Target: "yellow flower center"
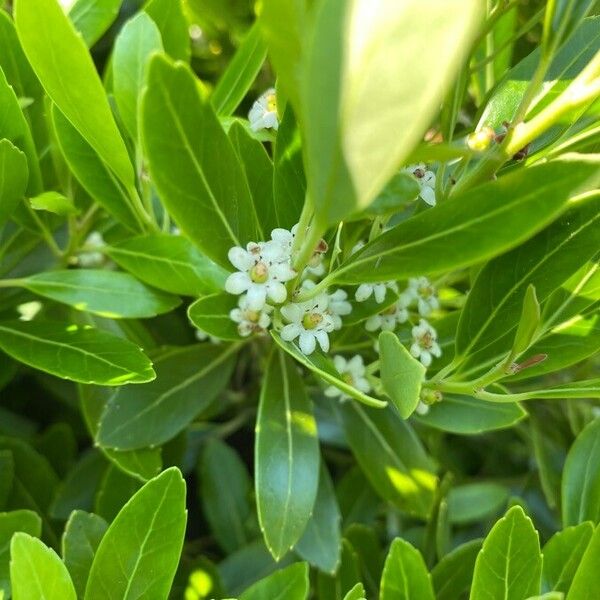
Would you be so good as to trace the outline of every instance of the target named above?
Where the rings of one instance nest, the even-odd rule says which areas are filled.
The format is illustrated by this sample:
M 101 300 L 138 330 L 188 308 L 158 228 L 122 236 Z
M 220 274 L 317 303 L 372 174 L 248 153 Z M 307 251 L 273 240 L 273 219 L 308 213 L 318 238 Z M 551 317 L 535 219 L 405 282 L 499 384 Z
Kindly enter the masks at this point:
M 260 316 L 260 312 L 258 311 L 250 310 L 246 310 L 244 314 L 245 320 L 255 323 L 259 321 Z
M 396 312 L 397 308 L 396 304 L 392 304 L 392 305 L 380 313 L 381 315 L 386 316 L 393 316 Z
M 316 328 L 323 320 L 323 316 L 318 313 L 307 313 L 303 318 L 302 322 L 303 326 L 306 330 L 311 330 Z
M 349 385 L 354 386 L 354 380 L 351 374 L 349 373 L 344 373 L 341 378 L 345 383 Z
M 259 262 L 253 266 L 250 272 L 250 276 L 251 280 L 255 283 L 265 283 L 268 279 L 268 268 L 266 264 L 262 262 Z
M 267 96 L 266 102 L 267 106 L 267 110 L 270 112 L 276 112 L 277 108 L 276 97 L 277 96 L 273 93 Z

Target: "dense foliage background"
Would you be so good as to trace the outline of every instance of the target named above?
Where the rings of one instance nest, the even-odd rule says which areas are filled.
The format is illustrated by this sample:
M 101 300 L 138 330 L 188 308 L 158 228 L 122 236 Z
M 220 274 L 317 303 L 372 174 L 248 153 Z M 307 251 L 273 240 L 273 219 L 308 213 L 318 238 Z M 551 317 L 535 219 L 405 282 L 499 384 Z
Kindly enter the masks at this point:
M 0 599 L 25 600 L 211 598 L 326 600 L 597 599 L 600 586 L 600 269 L 600 10 L 590 0 L 190 0 L 18 0 L 0 3 L 0 512 Z

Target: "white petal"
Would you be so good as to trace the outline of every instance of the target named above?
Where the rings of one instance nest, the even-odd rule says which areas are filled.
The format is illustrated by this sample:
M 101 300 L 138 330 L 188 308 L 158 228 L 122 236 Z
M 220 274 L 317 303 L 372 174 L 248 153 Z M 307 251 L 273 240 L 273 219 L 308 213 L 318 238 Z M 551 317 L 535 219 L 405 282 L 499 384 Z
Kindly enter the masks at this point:
M 293 242 L 293 238 L 292 233 L 286 229 L 282 228 L 276 228 L 271 231 L 271 238 L 278 243 L 283 245 L 287 245 Z
M 238 323 L 242 323 L 243 317 L 242 310 L 238 308 L 235 308 L 230 311 L 229 315 L 232 320 Z
M 335 355 L 333 358 L 334 365 L 338 373 L 344 373 L 346 369 L 347 363 L 346 359 L 343 356 L 339 355 Z
M 240 294 L 246 291 L 251 286 L 252 282 L 250 278 L 247 273 L 237 272 L 230 275 L 227 279 L 225 283 L 225 289 L 228 293 L 235 294 Z
M 362 357 L 360 355 L 356 355 L 348 361 L 348 368 L 350 372 L 354 375 L 359 377 L 363 375 L 365 371 L 365 369 Z
M 252 284 L 248 289 L 247 295 L 248 303 L 249 308 L 253 310 L 259 311 L 264 307 L 266 300 L 266 286 L 257 284 Z
M 420 415 L 425 415 L 429 412 L 430 406 L 420 401 L 416 408 L 415 412 Z
M 292 323 L 287 325 L 282 328 L 280 334 L 282 339 L 286 341 L 292 341 L 302 333 L 303 329 L 298 323 Z
M 374 294 L 376 302 L 380 304 L 384 301 L 386 294 L 386 286 L 383 284 L 376 284 L 374 287 Z
M 253 324 L 248 322 L 243 322 L 238 325 L 238 330 L 239 334 L 243 337 L 248 337 L 254 330 Z
M 420 197 L 430 206 L 436 206 L 436 201 L 435 191 L 432 187 L 423 186 L 420 192 Z
M 367 319 L 367 320 L 365 324 L 365 329 L 368 331 L 372 332 L 377 330 L 381 325 L 381 316 L 379 315 L 374 315 Z
M 428 316 L 432 311 L 431 307 L 428 302 L 422 299 L 418 299 L 418 306 L 419 314 L 423 316 Z
M 240 247 L 232 247 L 228 252 L 228 257 L 233 266 L 240 271 L 247 271 L 251 268 L 254 263 L 253 257 L 245 250 Z
M 434 356 L 439 358 L 442 354 L 441 348 L 440 347 L 437 342 L 433 342 L 431 347 L 430 349 L 430 353 Z
M 368 299 L 371 295 L 373 291 L 373 287 L 369 284 L 361 284 L 355 292 L 355 298 L 358 302 L 362 302 Z
M 302 352 L 306 355 L 310 354 L 316 349 L 316 344 L 315 335 L 311 332 L 305 331 L 301 331 L 299 339 L 299 346 Z
M 430 366 L 432 361 L 432 357 L 430 353 L 428 351 L 424 350 L 423 350 L 421 354 L 420 359 L 421 363 L 426 367 Z
M 290 303 L 281 307 L 280 311 L 284 318 L 289 321 L 299 323 L 302 319 L 304 312 L 299 304 Z
M 318 330 L 314 332 L 314 336 L 318 341 L 321 348 L 324 352 L 328 352 L 330 346 L 328 334 L 322 330 Z
M 411 345 L 410 350 L 410 354 L 415 358 L 419 358 L 420 354 L 421 354 L 421 350 L 420 346 L 416 343 L 415 343 Z
M 325 389 L 324 394 L 328 397 L 336 397 L 342 395 L 342 392 L 336 387 L 332 385 L 330 386 L 329 386 Z
M 267 329 L 271 323 L 271 319 L 269 315 L 265 312 L 262 312 L 258 320 L 258 326 L 263 329 Z
M 287 297 L 287 292 L 286 288 L 284 284 L 279 282 L 272 282 L 267 285 L 267 290 L 269 298 L 274 302 L 278 304 L 284 302 Z
M 296 276 L 296 272 L 293 270 L 289 264 L 283 262 L 281 263 L 272 265 L 269 269 L 269 274 L 272 278 L 277 280 L 281 282 L 286 282 L 292 279 Z
M 360 391 L 364 393 L 368 393 L 371 389 L 371 387 L 367 379 L 362 377 L 358 378 L 355 378 L 354 381 L 355 387 Z

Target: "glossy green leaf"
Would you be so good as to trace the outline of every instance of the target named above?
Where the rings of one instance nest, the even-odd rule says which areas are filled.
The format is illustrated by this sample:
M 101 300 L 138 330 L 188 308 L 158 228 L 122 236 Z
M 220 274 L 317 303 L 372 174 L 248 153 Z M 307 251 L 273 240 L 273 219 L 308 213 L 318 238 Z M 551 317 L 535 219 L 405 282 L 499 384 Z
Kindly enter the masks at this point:
M 304 563 L 296 563 L 271 575 L 268 577 L 254 584 L 240 595 L 240 600 L 306 600 L 308 597 L 309 589 L 308 566 Z
M 77 215 L 79 211 L 71 199 L 58 192 L 54 192 L 46 192 L 29 199 L 29 203 L 34 210 L 39 210 L 51 212 L 62 216 Z
M 540 325 L 541 317 L 540 305 L 537 299 L 535 287 L 530 284 L 526 289 L 523 301 L 521 316 L 518 323 L 512 350 L 512 356 L 518 356 L 528 349 Z
M 139 279 L 152 286 L 176 294 L 196 296 L 222 291 L 228 273 L 200 252 L 184 237 L 159 234 L 130 238 L 106 248 L 108 256 Z
M 88 47 L 93 46 L 102 36 L 106 32 L 118 15 L 123 0 L 76 0 L 69 9 L 68 15 L 75 28 L 82 36 Z
M 198 472 L 200 480 L 200 492 L 204 514 L 218 543 L 228 553 L 232 553 L 251 542 L 247 526 L 247 521 L 251 514 L 251 508 L 249 502 L 251 495 L 251 481 L 246 467 L 234 449 L 217 439 L 213 439 L 208 442 L 203 452 Z M 225 495 L 222 490 L 228 490 Z
M 140 480 L 132 477 L 123 470 L 118 468 L 116 464 L 111 464 L 106 471 L 99 489 L 96 495 L 94 506 L 94 512 L 100 516 L 108 522 L 112 522 L 127 503 L 142 486 Z
M 28 171 L 27 160 L 24 154 L 7 139 L 2 139 L 0 142 L 0 228 L 10 218 L 24 196 L 28 180 Z
M 598 566 L 600 559 L 600 527 L 596 527 L 594 533 L 580 562 L 567 595 L 566 600 L 594 600 L 600 585 L 600 573 Z
M 567 594 L 578 567 L 592 537 L 594 528 L 590 522 L 585 522 L 576 526 L 568 527 L 552 536 L 543 548 L 542 590 L 555 590 Z
M 56 0 L 17 0 L 14 11 L 16 28 L 25 54 L 47 93 L 60 110 L 128 189 L 133 185 L 133 170 L 128 154 L 113 117 L 101 82 L 84 42 L 79 36 Z
M 39 537 L 41 534 L 41 519 L 35 512 L 28 510 L 16 510 L 11 512 L 4 512 L 0 513 L 0 593 L 4 592 L 6 598 L 10 597 L 10 579 L 9 575 L 10 545 L 11 539 L 15 533 L 21 531 L 33 536 Z
M 69 167 L 79 182 L 89 195 L 118 220 L 133 231 L 139 231 L 141 227 L 139 219 L 132 207 L 127 194 L 105 163 L 94 149 L 61 112 L 54 104 L 50 112 L 56 138 L 62 154 Z
M 176 1 L 170 0 L 150 0 L 144 5 L 144 10 L 158 26 L 165 50 L 173 59 L 188 62 L 190 57 L 190 44 L 188 28 L 188 22 L 183 12 L 183 4 L 185 3 L 180 0 Z
M 424 212 L 404 222 L 381 235 L 354 254 L 332 274 L 333 281 L 356 284 L 438 273 L 445 270 L 460 268 L 491 258 L 526 240 L 554 219 L 567 208 L 569 198 L 597 186 L 600 179 L 598 164 L 595 158 L 572 155 L 566 158 L 518 170 L 495 181 L 482 185 L 430 210 Z
M 301 558 L 322 571 L 334 574 L 340 562 L 341 544 L 341 534 L 340 525 L 341 517 L 331 477 L 325 467 L 321 465 L 317 495 L 311 517 L 302 536 L 294 548 Z
M 54 551 L 46 546 L 40 540 L 22 532 L 17 532 L 11 540 L 11 559 L 10 570 L 13 596 L 14 600 L 38 600 L 42 598 L 46 600 L 77 600 L 76 592 L 66 567 Z
M 255 463 L 255 483 L 259 522 L 268 548 L 277 561 L 299 540 L 310 518 L 317 493 L 319 474 L 319 449 L 313 408 L 295 364 L 282 352 L 278 350 L 272 353 L 263 381 L 256 424 Z
M 394 175 L 387 183 L 372 203 L 365 209 L 364 214 L 380 216 L 389 215 L 400 210 L 410 202 L 414 201 L 418 197 L 419 189 L 417 182 L 413 176 L 401 172 Z M 364 213 L 360 213 L 361 217 Z
M 0 323 L 0 348 L 17 360 L 35 368 L 73 381 L 106 385 L 121 385 L 127 383 L 143 383 L 156 378 L 149 360 L 136 345 L 129 341 L 99 330 L 54 322 L 35 322 L 5 321 Z M 57 361 L 57 353 L 62 358 Z
M 317 349 L 315 352 L 308 356 L 302 353 L 294 343 L 282 340 L 278 333 L 271 331 L 271 335 L 278 345 L 296 360 L 329 384 L 333 385 L 352 398 L 368 406 L 382 408 L 386 406 L 387 402 L 366 395 L 342 380 L 333 363 L 329 356 Z
M 411 355 L 393 332 L 382 332 L 379 337 L 381 382 L 385 391 L 400 414 L 402 418 L 406 419 L 413 413 L 420 401 L 421 384 L 425 377 L 426 368 Z
M 234 345 L 197 344 L 190 346 L 172 348 L 157 356 L 154 362 L 157 378 L 148 385 L 118 388 L 109 400 L 100 421 L 97 439 L 101 445 L 119 450 L 127 450 L 157 446 L 171 439 L 184 428 L 201 412 L 209 406 L 228 383 L 235 363 L 235 358 L 238 347 Z
M 538 300 L 543 301 L 584 263 L 598 251 L 597 231 L 600 220 L 600 196 L 587 201 L 577 202 L 555 222 L 526 243 L 488 263 L 480 273 L 468 297 L 459 322 L 456 341 L 456 355 L 470 358 L 461 369 L 466 370 L 471 366 L 492 365 L 511 349 L 515 329 L 518 323 L 520 306 L 527 286 L 534 284 Z
M 0 453 L 0 510 L 4 510 L 13 487 L 14 479 L 14 459 L 10 450 L 2 450 Z
M 208 256 L 223 266 L 228 267 L 227 253 L 230 247 L 257 240 L 260 230 L 246 179 L 233 149 L 209 104 L 200 97 L 195 76 L 185 65 L 172 63 L 159 54 L 151 60 L 148 75 L 148 86 L 142 101 L 142 136 L 152 176 L 162 200 L 182 231 Z
M 527 417 L 526 411 L 517 403 L 492 403 L 467 396 L 449 395 L 444 394 L 443 401 L 430 406 L 427 414 L 413 416 L 417 421 L 440 430 L 465 435 L 475 434 L 510 427 Z
M 160 33 L 156 25 L 145 12 L 141 12 L 123 26 L 115 41 L 112 64 L 114 97 L 121 117 L 132 139 L 137 142 L 138 138 L 138 116 L 142 89 L 145 83 L 148 62 L 153 53 L 162 51 L 162 42 Z
M 185 483 L 178 469 L 172 467 L 150 481 L 132 497 L 117 516 L 103 537 L 97 549 L 90 571 L 85 593 L 85 600 L 130 600 L 141 597 L 156 598 L 167 598 L 181 553 L 186 523 L 185 496 Z
M 255 79 L 263 64 L 266 57 L 266 46 L 257 23 L 251 27 L 228 66 L 221 76 L 211 97 L 211 102 L 218 116 L 228 116 L 232 114 L 241 102 Z
M 505 486 L 492 482 L 479 482 L 459 486 L 452 488 L 447 496 L 448 506 L 448 517 L 451 523 L 461 524 L 482 521 L 491 516 L 494 517 L 505 508 L 509 497 L 509 491 Z
M 402 510 L 424 517 L 428 515 L 431 509 L 437 482 L 430 460 L 412 428 L 390 408 L 379 410 L 369 409 L 355 403 L 345 403 L 336 408 L 342 422 L 348 443 L 361 469 L 379 496 Z
M 578 398 L 600 398 L 600 377 L 595 379 L 585 380 L 560 385 L 540 390 L 535 390 L 527 393 L 527 399 L 555 399 Z
M 494 526 L 486 538 L 476 560 L 472 586 L 469 600 L 478 600 L 493 597 L 500 597 L 506 600 L 521 600 L 540 593 L 542 563 L 538 534 L 529 518 L 525 514 L 520 506 L 514 506 Z
M 317 572 L 317 584 L 316 586 L 319 598 L 329 598 L 337 600 L 342 600 L 342 595 L 346 592 L 351 590 L 356 584 L 360 582 L 360 568 L 359 557 L 351 543 L 345 537 L 342 541 L 342 557 L 340 566 L 335 576 L 331 576 L 322 572 Z
M 79 310 L 110 318 L 149 318 L 172 310 L 180 304 L 179 299 L 148 287 L 129 274 L 115 271 L 84 269 L 60 270 L 37 274 L 22 280 L 21 285 L 34 293 L 71 306 Z
M 580 434 L 569 451 L 563 472 L 562 485 L 562 518 L 564 526 L 575 525 L 589 520 L 596 524 L 600 523 L 600 478 L 590 475 L 596 471 L 600 458 L 600 419 L 596 417 Z
M 238 331 L 237 324 L 230 318 L 230 312 L 238 306 L 238 298 L 226 293 L 220 293 L 218 294 L 212 294 L 199 299 L 190 305 L 188 309 L 188 316 L 193 325 L 200 330 L 221 340 L 234 341 L 239 341 L 241 337 Z
M 387 557 L 381 579 L 380 594 L 380 600 L 434 600 L 434 594 L 431 579 L 421 553 L 409 543 L 399 537 L 393 541 Z
M 421 139 L 469 48 L 482 16 L 482 4 L 476 0 L 463 1 L 459 12 L 451 5 L 431 0 L 409 0 L 399 3 L 394 0 L 379 0 L 375 6 L 370 0 L 359 0 L 349 3 L 326 0 L 316 11 L 313 31 L 309 42 L 301 76 L 301 98 L 310 194 L 315 206 L 317 219 L 323 223 L 335 223 L 351 213 L 368 206 Z M 393 65 L 403 64 L 418 53 L 420 69 L 406 72 L 399 78 Z M 423 77 L 421 73 L 436 69 L 436 77 Z M 424 11 L 428 16 L 427 23 L 422 17 Z
M 470 588 L 477 556 L 482 546 L 482 539 L 478 539 L 462 544 L 446 555 L 436 564 L 431 573 L 433 585 L 437 600 L 455 600 L 468 592 Z
M 108 524 L 100 517 L 92 513 L 76 510 L 71 515 L 65 527 L 61 543 L 63 560 L 70 574 L 79 598 L 83 598 L 88 577 L 95 553 L 102 538 L 108 528 Z
M 358 583 L 344 596 L 344 600 L 366 600 L 364 587 L 362 583 Z

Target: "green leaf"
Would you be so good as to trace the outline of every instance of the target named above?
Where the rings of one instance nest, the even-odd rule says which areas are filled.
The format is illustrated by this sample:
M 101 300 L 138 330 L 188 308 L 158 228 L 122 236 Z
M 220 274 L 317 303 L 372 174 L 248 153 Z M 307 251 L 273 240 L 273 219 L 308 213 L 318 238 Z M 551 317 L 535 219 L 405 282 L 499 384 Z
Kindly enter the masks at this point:
M 595 418 L 577 437 L 573 445 L 569 451 L 563 472 L 562 485 L 562 518 L 564 526 L 575 525 L 589 520 L 596 524 L 600 523 L 600 478 L 591 475 L 596 471 L 600 458 L 600 418 Z
M 22 286 L 41 296 L 70 305 L 79 310 L 110 318 L 149 318 L 172 310 L 180 304 L 179 299 L 148 287 L 129 274 L 113 271 L 86 269 L 47 271 L 19 280 Z
M 10 571 L 13 595 L 16 600 L 38 600 L 42 598 L 46 600 L 77 600 L 76 592 L 66 567 L 53 550 L 45 546 L 40 540 L 22 532 L 18 532 L 13 537 L 11 543 L 11 558 Z
M 258 517 L 267 547 L 276 560 L 282 558 L 299 540 L 310 518 L 317 493 L 319 474 L 319 449 L 313 408 L 295 364 L 283 352 L 274 350 L 272 354 L 263 380 L 256 425 L 255 460 L 255 477 Z
M 374 410 L 365 408 L 355 403 L 345 403 L 336 407 L 344 428 L 347 441 L 361 469 L 381 498 L 390 502 L 400 509 L 426 518 L 431 509 L 437 482 L 430 460 L 416 435 L 408 423 L 400 419 L 393 409 Z
M 526 240 L 554 219 L 567 208 L 569 198 L 597 186 L 600 179 L 597 159 L 572 155 L 565 158 L 515 171 L 495 181 L 482 185 L 400 224 L 375 239 L 353 255 L 338 269 L 332 273 L 332 281 L 356 284 L 439 273 L 448 269 L 462 268 L 493 257 Z
M 100 421 L 97 439 L 102 446 L 123 450 L 157 446 L 171 439 L 191 422 L 197 415 L 210 406 L 229 381 L 236 360 L 237 345 L 198 344 L 190 346 L 172 348 L 157 356 L 154 362 L 157 378 L 149 385 L 119 388 L 109 400 Z
M 527 393 L 527 399 L 554 399 L 577 398 L 600 398 L 600 378 L 578 381 L 540 390 L 535 390 Z
M 51 192 L 46 192 L 34 197 L 29 200 L 31 207 L 35 210 L 47 211 L 62 216 L 76 215 L 80 212 L 74 204 L 73 200 L 58 192 L 50 191 Z
M 190 305 L 188 309 L 188 316 L 193 325 L 202 331 L 219 339 L 229 341 L 239 341 L 241 337 L 238 331 L 237 324 L 230 318 L 230 312 L 238 306 L 238 298 L 226 293 L 220 293 L 218 294 L 212 294 L 199 299 Z
M 436 112 L 468 50 L 482 16 L 482 4 L 476 0 L 463 1 L 459 12 L 447 3 L 418 0 L 381 0 L 375 10 L 368 0 L 349 3 L 327 0 L 316 11 L 314 27 L 301 74 L 301 98 L 310 194 L 314 202 L 317 220 L 325 224 L 337 222 L 346 216 L 369 205 L 421 139 Z M 392 65 L 404 64 L 418 53 L 419 69 L 408 71 L 400 78 Z M 436 70 L 436 77 L 423 77 L 423 73 Z M 429 19 L 422 19 L 424 10 Z
M 382 332 L 379 337 L 381 382 L 385 391 L 400 414 L 402 418 L 407 419 L 415 410 L 420 400 L 421 384 L 425 377 L 426 368 L 420 362 L 410 355 L 408 351 L 393 332 Z
M 163 51 L 162 42 L 160 33 L 156 25 L 145 12 L 141 12 L 123 26 L 115 41 L 112 64 L 114 97 L 122 120 L 133 141 L 138 142 L 138 115 L 142 89 L 145 83 L 148 62 L 153 53 Z
M 462 544 L 446 555 L 438 562 L 431 572 L 432 580 L 437 600 L 455 600 L 468 593 L 471 585 L 476 559 L 482 545 L 482 539 L 478 539 Z
M 212 439 L 207 444 L 202 455 L 198 473 L 201 485 L 200 492 L 204 514 L 211 528 L 213 534 L 224 551 L 229 554 L 241 548 L 249 543 L 250 539 L 247 527 L 247 522 L 251 514 L 249 499 L 251 495 L 251 481 L 246 467 L 234 449 L 217 439 Z M 222 490 L 228 490 L 225 495 Z
M 479 274 L 461 314 L 456 339 L 456 357 L 469 357 L 460 370 L 496 364 L 511 347 L 514 337 L 513 332 L 518 323 L 519 311 L 525 291 L 529 285 L 534 284 L 538 301 L 543 301 L 584 263 L 598 252 L 597 230 L 600 219 L 600 196 L 590 200 L 574 203 L 569 210 L 555 222 L 526 243 L 488 263 Z
M 543 556 L 542 588 L 546 590 L 555 590 L 567 594 L 579 565 L 592 537 L 594 529 L 590 522 L 584 522 L 576 526 L 568 527 L 558 532 L 547 542 L 542 551 Z
M 394 175 L 387 183 L 375 199 L 359 216 L 370 215 L 385 216 L 398 211 L 418 197 L 419 191 L 418 183 L 414 177 L 405 173 L 400 172 Z
M 78 181 L 89 195 L 119 221 L 133 231 L 139 231 L 141 227 L 140 222 L 130 203 L 128 195 L 96 151 L 58 109 L 56 105 L 52 105 L 51 114 L 51 119 L 58 144 L 66 162 Z
M 344 596 L 344 600 L 366 600 L 364 587 L 362 583 L 358 583 Z
M 76 0 L 69 10 L 68 15 L 76 30 L 81 33 L 84 40 L 88 47 L 93 46 L 109 28 L 116 18 L 119 12 L 123 0 Z
M 6 506 L 9 496 L 11 493 L 14 481 L 14 459 L 10 450 L 0 451 L 0 510 L 4 510 Z
M 106 248 L 106 253 L 120 266 L 148 284 L 174 294 L 196 296 L 208 294 L 223 290 L 228 273 L 200 252 L 185 237 L 159 234 L 130 238 Z
M 183 12 L 183 2 L 170 0 L 149 0 L 144 7 L 144 11 L 151 17 L 159 29 L 165 50 L 173 59 L 189 62 L 190 54 L 190 43 L 187 20 Z
M 482 521 L 491 516 L 494 517 L 505 508 L 509 498 L 509 491 L 505 486 L 492 482 L 480 482 L 476 483 L 466 484 L 451 489 L 447 497 L 448 505 L 448 517 L 451 523 L 460 524 Z
M 98 330 L 55 322 L 39 322 L 5 321 L 0 323 L 0 348 L 17 360 L 35 368 L 60 377 L 83 383 L 94 383 L 104 385 L 121 385 L 127 383 L 142 383 L 155 379 L 155 374 L 148 359 L 136 345 L 129 341 Z M 59 353 L 61 360 L 56 360 Z
M 467 396 L 449 395 L 444 394 L 443 400 L 430 406 L 426 415 L 414 415 L 415 419 L 421 423 L 440 430 L 464 435 L 477 434 L 487 431 L 508 428 L 522 420 L 527 416 L 526 411 L 517 403 L 492 403 Z
M 150 63 L 146 90 L 142 102 L 142 137 L 152 177 L 163 202 L 181 229 L 208 256 L 223 266 L 228 267 L 227 253 L 230 247 L 257 240 L 260 230 L 246 179 L 233 149 L 209 104 L 200 97 L 197 81 L 189 68 L 182 64 L 173 64 L 161 55 L 155 55 Z M 172 148 L 179 148 L 175 154 Z
M 307 563 L 296 563 L 269 576 L 254 584 L 240 595 L 240 600 L 307 600 L 309 591 L 309 571 Z
M 323 598 L 341 600 L 343 594 L 351 590 L 360 580 L 360 569 L 359 556 L 350 542 L 345 537 L 342 541 L 342 558 L 340 566 L 335 576 L 331 576 L 321 572 L 317 572 L 317 589 L 319 598 Z
M 527 350 L 531 344 L 538 329 L 541 321 L 541 315 L 540 306 L 536 296 L 536 289 L 531 283 L 526 289 L 522 307 L 521 317 L 518 323 L 512 350 L 511 355 L 518 356 Z
M 167 598 L 181 553 L 186 522 L 185 497 L 185 483 L 178 469 L 172 467 L 150 481 L 132 497 L 119 513 L 103 537 L 95 554 L 85 592 L 85 600 L 131 600 L 142 597 L 155 598 Z
M 600 559 L 600 527 L 596 527 L 594 533 L 580 562 L 574 577 L 566 600 L 594 600 L 600 585 L 600 573 L 598 566 Z
M 539 593 L 540 587 L 542 564 L 538 535 L 530 519 L 526 516 L 521 507 L 517 505 L 510 509 L 494 526 L 486 538 L 476 561 L 470 600 L 478 600 L 493 597 L 500 597 L 506 600 L 520 600 Z
M 329 356 L 318 349 L 308 356 L 302 353 L 294 343 L 282 340 L 278 333 L 271 331 L 271 335 L 278 345 L 296 360 L 329 384 L 333 385 L 349 396 L 368 406 L 382 408 L 386 406 L 387 402 L 368 396 L 342 380 L 333 363 Z
M 393 541 L 387 557 L 381 579 L 380 594 L 380 600 L 434 600 L 434 594 L 431 579 L 421 553 L 409 543 L 399 537 Z
M 71 515 L 65 527 L 61 543 L 63 560 L 72 578 L 78 597 L 83 598 L 88 577 L 95 553 L 103 536 L 108 528 L 108 524 L 100 517 L 94 514 L 76 510 Z
M 341 534 L 340 525 L 341 517 L 332 481 L 326 468 L 322 463 L 320 471 L 318 489 L 312 514 L 304 532 L 294 549 L 302 559 L 324 572 L 334 575 L 340 563 L 341 545 Z
M 260 70 L 266 57 L 266 46 L 257 22 L 249 30 L 234 56 L 221 76 L 211 97 L 211 102 L 218 116 L 231 116 L 245 96 Z
M 10 597 L 9 556 L 10 543 L 11 539 L 15 533 L 21 531 L 37 537 L 41 536 L 41 520 L 38 514 L 29 510 L 16 510 L 16 511 L 0 513 L 0 593 L 4 592 L 6 598 Z
M 132 188 L 134 178 L 133 169 L 125 146 L 112 115 L 101 81 L 83 40 L 79 36 L 56 0 L 16 0 L 14 11 L 16 29 L 24 51 L 33 69 L 50 97 L 64 115 L 87 141 L 127 188 Z
M 8 221 L 23 198 L 27 187 L 28 177 L 28 171 L 27 160 L 24 154 L 7 139 L 2 139 L 0 142 L 0 228 Z
M 107 469 L 100 487 L 96 495 L 94 506 L 94 512 L 100 516 L 108 522 L 112 522 L 127 503 L 142 486 L 140 480 L 132 477 L 116 466 L 116 464 L 111 464 Z

